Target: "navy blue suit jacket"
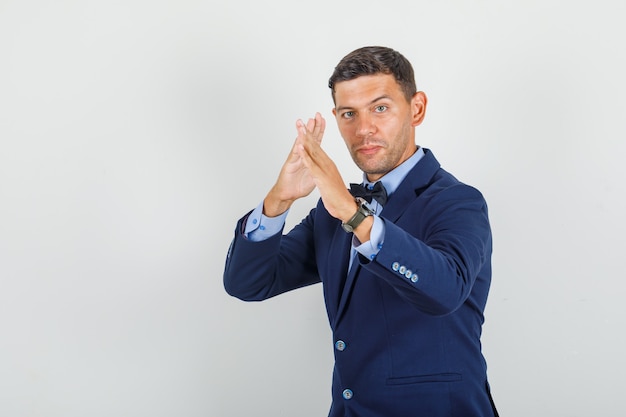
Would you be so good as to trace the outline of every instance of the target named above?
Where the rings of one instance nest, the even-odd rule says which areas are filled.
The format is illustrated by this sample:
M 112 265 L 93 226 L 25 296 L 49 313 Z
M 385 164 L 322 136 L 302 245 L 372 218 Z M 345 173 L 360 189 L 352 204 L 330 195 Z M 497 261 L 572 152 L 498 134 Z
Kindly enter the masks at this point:
M 407 416 L 448 417 L 497 416 L 491 401 L 480 341 L 483 314 L 490 285 L 492 240 L 485 200 L 479 191 L 458 181 L 442 167 L 427 148 L 425 155 L 390 197 L 381 215 L 385 225 L 384 244 L 373 261 L 359 255 L 356 265 L 348 272 L 351 234 L 346 233 L 320 202 L 301 223 L 285 235 L 280 233 L 262 242 L 251 242 L 242 235 L 243 217 L 238 224 L 225 264 L 224 285 L 228 293 L 243 300 L 261 300 L 307 285 L 322 282 L 328 317 L 333 332 L 335 359 L 330 416 L 381 417 Z

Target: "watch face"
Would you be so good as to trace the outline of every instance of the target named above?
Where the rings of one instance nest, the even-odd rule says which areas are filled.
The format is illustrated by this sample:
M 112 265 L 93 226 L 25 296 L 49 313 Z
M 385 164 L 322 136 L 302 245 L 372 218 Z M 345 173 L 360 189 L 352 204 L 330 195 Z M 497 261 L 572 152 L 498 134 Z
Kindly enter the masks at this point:
M 364 199 L 358 196 L 355 200 L 359 206 L 359 210 L 364 214 L 367 216 L 368 215 L 372 215 L 374 214 L 374 210 L 370 207 L 369 203 Z

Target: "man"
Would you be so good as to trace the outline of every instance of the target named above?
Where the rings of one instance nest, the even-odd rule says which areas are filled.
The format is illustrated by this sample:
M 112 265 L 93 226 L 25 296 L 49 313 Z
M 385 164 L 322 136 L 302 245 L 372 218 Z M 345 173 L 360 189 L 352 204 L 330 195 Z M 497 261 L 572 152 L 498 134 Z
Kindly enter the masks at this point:
M 320 146 L 326 123 L 319 113 L 307 122 L 297 121 L 297 138 L 276 182 L 262 203 L 239 221 L 227 258 L 224 276 L 226 292 L 245 301 L 260 300 L 321 281 L 333 337 L 335 358 L 330 416 L 388 416 L 497 416 L 490 394 L 479 337 L 491 278 L 491 235 L 485 200 L 478 190 L 464 184 L 442 169 L 431 151 L 415 145 L 415 129 L 424 119 L 427 103 L 426 95 L 416 89 L 412 66 L 400 53 L 385 47 L 363 47 L 352 52 L 340 61 L 329 81 L 335 106 L 332 111 L 354 163 L 363 171 L 364 188 L 352 184 L 349 192 L 336 166 Z M 316 186 L 322 198 L 308 216 L 287 234 L 282 233 L 285 216 L 294 201 L 310 194 Z

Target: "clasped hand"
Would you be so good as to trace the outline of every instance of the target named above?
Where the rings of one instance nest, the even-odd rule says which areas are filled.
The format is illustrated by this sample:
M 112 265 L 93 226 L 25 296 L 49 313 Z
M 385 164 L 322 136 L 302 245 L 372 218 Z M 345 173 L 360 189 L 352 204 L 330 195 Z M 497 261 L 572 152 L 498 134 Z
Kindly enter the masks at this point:
M 321 143 L 325 128 L 325 119 L 317 112 L 314 118 L 308 120 L 306 124 L 301 120 L 296 121 L 297 136 L 291 151 L 279 174 L 277 181 L 268 194 L 264 202 L 264 214 L 273 217 L 285 212 L 295 200 L 307 196 L 317 187 L 326 210 L 334 217 L 346 222 L 355 212 L 357 207 L 354 199 L 348 191 L 344 182 L 334 162 L 321 147 Z

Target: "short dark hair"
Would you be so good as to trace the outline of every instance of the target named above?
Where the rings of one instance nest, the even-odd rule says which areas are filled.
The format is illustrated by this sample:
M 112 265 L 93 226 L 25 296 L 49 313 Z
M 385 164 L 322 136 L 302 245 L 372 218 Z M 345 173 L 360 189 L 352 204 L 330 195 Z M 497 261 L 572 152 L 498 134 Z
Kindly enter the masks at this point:
M 335 86 L 338 82 L 351 80 L 363 75 L 388 74 L 392 74 L 400 86 L 407 100 L 409 102 L 417 90 L 415 81 L 414 72 L 412 65 L 402 54 L 388 47 L 376 46 L 367 46 L 355 50 L 348 54 L 339 62 L 329 80 L 328 86 L 331 90 L 333 100 L 335 100 Z

